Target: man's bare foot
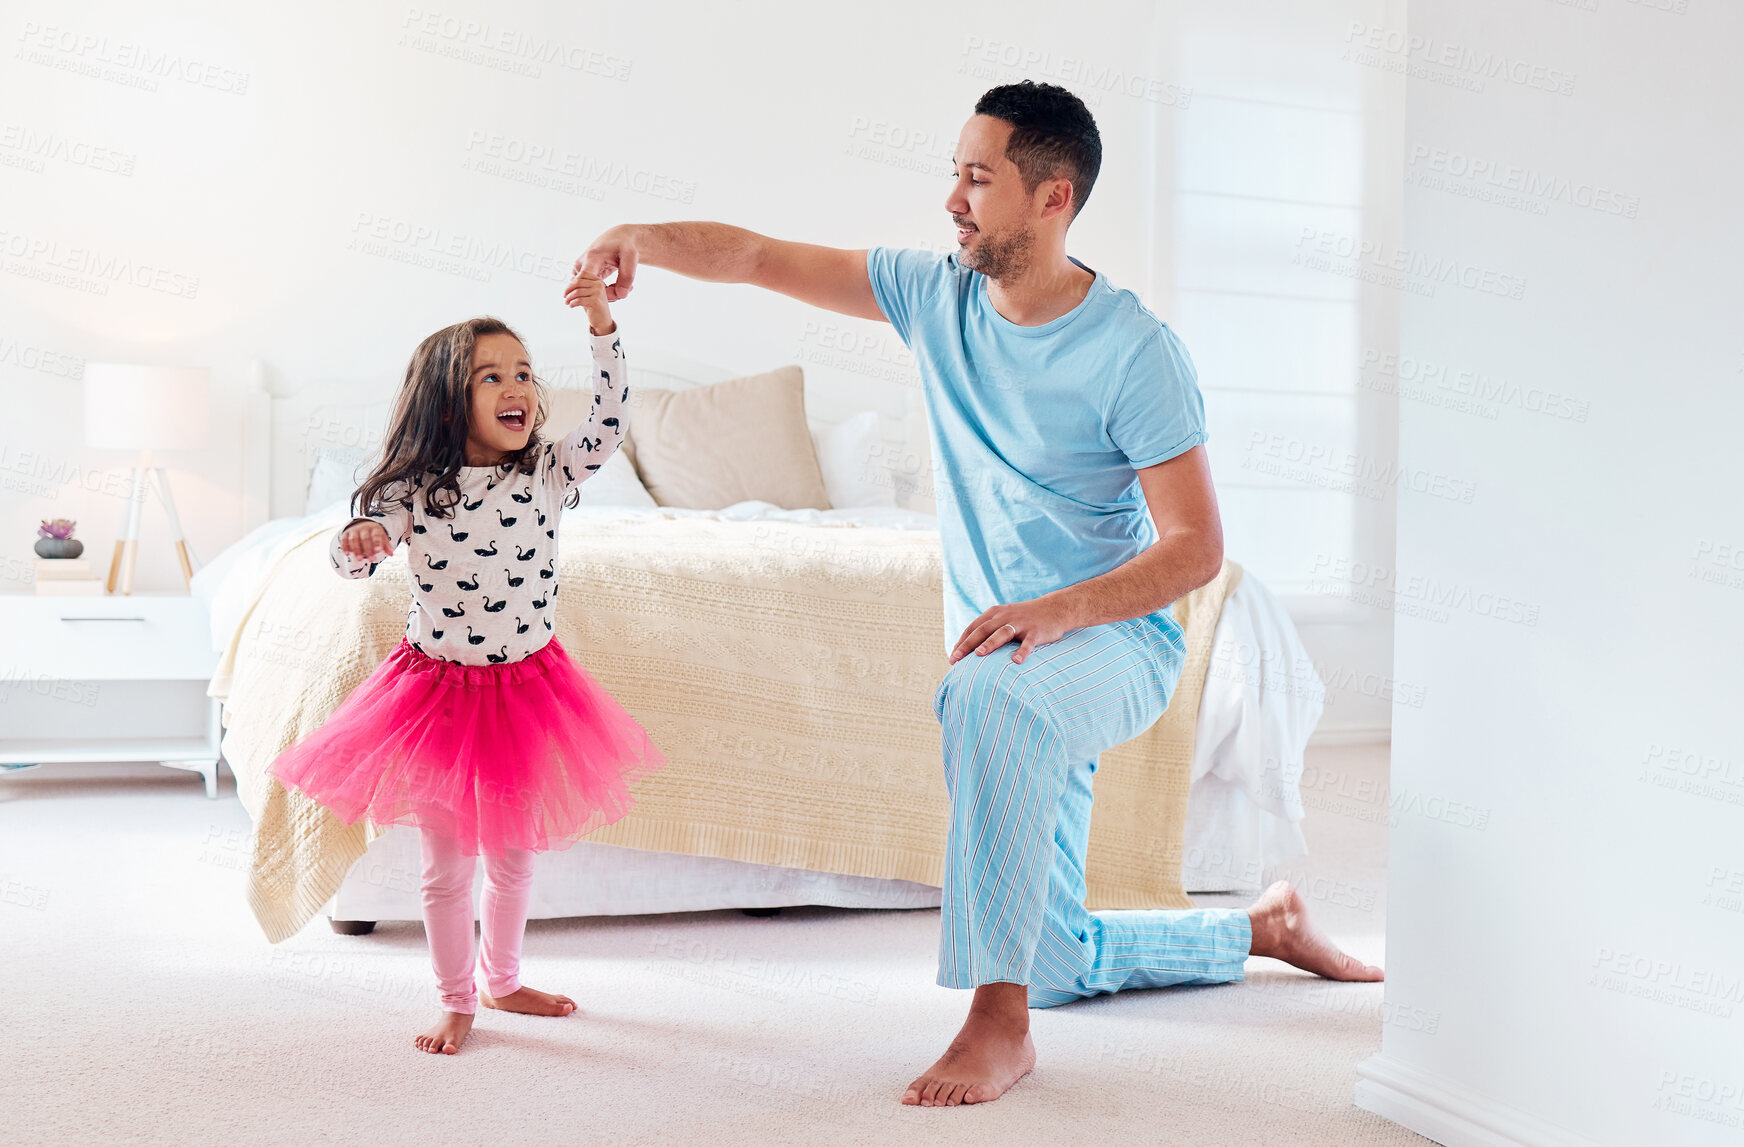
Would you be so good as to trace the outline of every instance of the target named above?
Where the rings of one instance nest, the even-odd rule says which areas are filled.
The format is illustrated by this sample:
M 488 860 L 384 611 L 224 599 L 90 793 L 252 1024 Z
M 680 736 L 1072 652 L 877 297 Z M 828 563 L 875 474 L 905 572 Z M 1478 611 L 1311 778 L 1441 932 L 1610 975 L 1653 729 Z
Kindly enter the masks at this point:
M 1037 1057 L 1029 1031 L 1027 988 L 1021 984 L 995 983 L 977 987 L 967 1020 L 942 1057 L 906 1090 L 901 1100 L 904 1105 L 948 1106 L 989 1102 L 996 1099 L 1033 1069 Z
M 426 1032 L 416 1037 L 415 1044 L 420 1050 L 433 1054 L 456 1054 L 467 1037 L 473 1025 L 474 1015 L 444 1011 L 440 1021 Z
M 1295 887 L 1285 880 L 1272 884 L 1248 910 L 1252 930 L 1251 955 L 1275 958 L 1325 978 L 1341 981 L 1372 982 L 1384 980 L 1384 973 L 1380 967 L 1365 964 L 1341 951 L 1313 924 Z
M 565 1016 L 577 1010 L 577 1005 L 569 997 L 543 992 L 523 986 L 513 992 L 501 997 L 494 997 L 481 993 L 480 1000 L 486 1007 L 525 1014 L 547 1016 Z

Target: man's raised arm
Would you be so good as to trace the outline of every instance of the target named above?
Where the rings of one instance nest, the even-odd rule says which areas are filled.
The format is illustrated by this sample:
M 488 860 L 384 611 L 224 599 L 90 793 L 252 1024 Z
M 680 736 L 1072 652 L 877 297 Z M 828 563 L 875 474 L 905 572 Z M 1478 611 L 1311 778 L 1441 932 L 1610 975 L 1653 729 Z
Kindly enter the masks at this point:
M 604 277 L 613 270 L 618 276 L 608 289 L 609 300 L 616 301 L 630 293 L 639 265 L 657 266 L 704 281 L 743 283 L 775 291 L 828 310 L 857 317 L 882 320 L 867 271 L 867 252 L 776 240 L 745 229 L 712 222 L 679 222 L 660 224 L 625 224 L 602 233 L 575 263 L 576 273 Z

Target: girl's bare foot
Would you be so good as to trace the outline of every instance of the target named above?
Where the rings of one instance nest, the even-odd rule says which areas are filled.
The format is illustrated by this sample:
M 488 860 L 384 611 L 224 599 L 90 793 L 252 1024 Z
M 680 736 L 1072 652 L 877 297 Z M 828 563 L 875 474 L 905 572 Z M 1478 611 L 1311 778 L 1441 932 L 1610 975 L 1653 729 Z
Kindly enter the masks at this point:
M 501 997 L 494 997 L 481 993 L 480 1000 L 485 1006 L 495 1009 L 532 1015 L 553 1016 L 565 1016 L 577 1010 L 575 1002 L 566 996 L 547 993 L 523 986 L 513 992 Z
M 415 1044 L 420 1050 L 433 1054 L 456 1054 L 467 1037 L 473 1025 L 474 1016 L 470 1014 L 444 1012 L 440 1021 L 430 1029 L 416 1038 Z

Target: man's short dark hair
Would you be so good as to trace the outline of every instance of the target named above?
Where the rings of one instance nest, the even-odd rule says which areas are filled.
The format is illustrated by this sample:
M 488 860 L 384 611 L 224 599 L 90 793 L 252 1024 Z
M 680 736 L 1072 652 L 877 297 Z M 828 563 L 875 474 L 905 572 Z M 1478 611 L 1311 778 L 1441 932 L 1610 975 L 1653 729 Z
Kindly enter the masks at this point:
M 1072 219 L 1081 211 L 1099 173 L 1102 151 L 1099 133 L 1090 111 L 1078 97 L 1060 86 L 1026 80 L 989 89 L 976 103 L 974 113 L 998 118 L 1014 125 L 1004 154 L 1017 168 L 1029 192 L 1045 179 L 1065 177 L 1072 183 Z

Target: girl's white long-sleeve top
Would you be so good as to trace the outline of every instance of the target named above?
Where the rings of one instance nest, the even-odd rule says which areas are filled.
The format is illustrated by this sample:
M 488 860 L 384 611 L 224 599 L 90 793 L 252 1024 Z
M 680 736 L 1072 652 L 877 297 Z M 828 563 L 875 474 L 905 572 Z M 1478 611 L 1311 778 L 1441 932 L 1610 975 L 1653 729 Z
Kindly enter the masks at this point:
M 350 559 L 339 547 L 344 530 L 359 521 L 375 521 L 385 529 L 394 548 L 405 542 L 413 601 L 408 614 L 406 636 L 414 648 L 431 657 L 466 664 L 498 664 L 518 661 L 541 649 L 552 638 L 554 609 L 558 592 L 556 532 L 565 496 L 599 469 L 621 444 L 626 430 L 627 371 L 617 331 L 590 340 L 598 374 L 590 417 L 562 440 L 543 444 L 532 474 L 505 467 L 462 467 L 457 476 L 461 499 L 448 518 L 429 516 L 422 488 L 412 488 L 377 512 L 353 519 L 335 535 L 329 548 L 333 567 L 342 577 L 370 577 L 379 563 Z

